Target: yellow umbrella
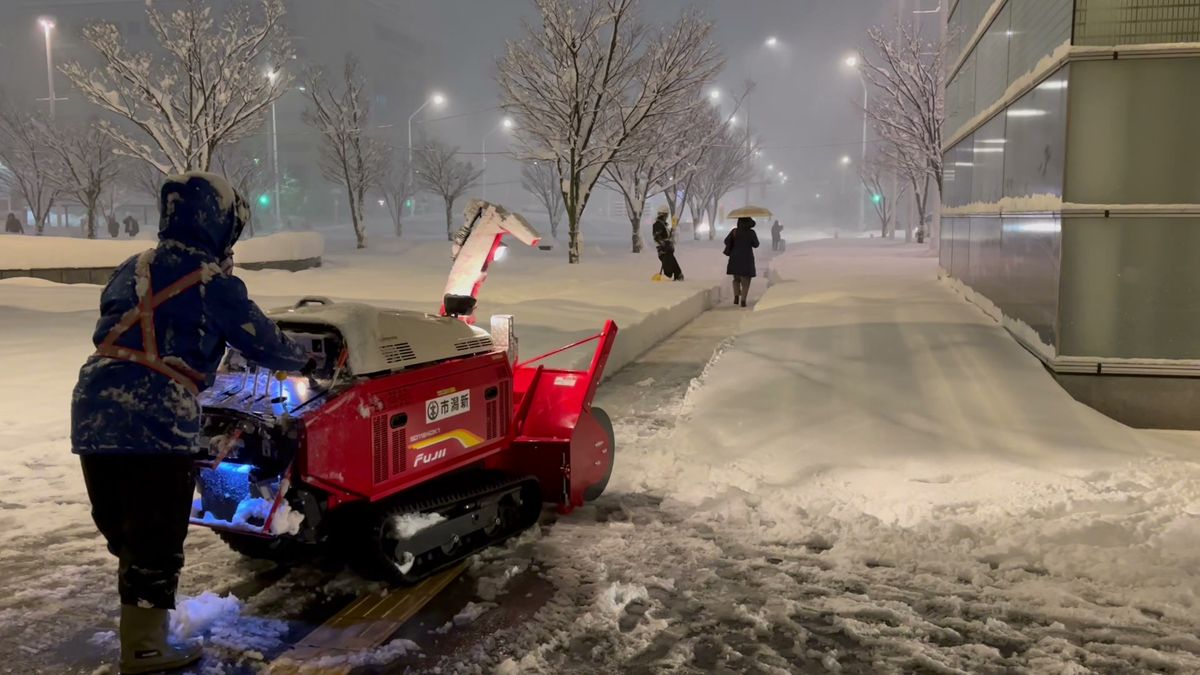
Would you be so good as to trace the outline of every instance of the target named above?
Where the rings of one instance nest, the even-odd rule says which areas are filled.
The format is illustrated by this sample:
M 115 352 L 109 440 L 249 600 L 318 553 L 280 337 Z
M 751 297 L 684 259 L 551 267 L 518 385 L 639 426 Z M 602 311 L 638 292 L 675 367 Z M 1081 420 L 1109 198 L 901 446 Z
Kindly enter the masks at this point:
M 749 205 L 735 209 L 727 214 L 728 219 L 734 220 L 745 217 L 752 218 L 769 218 L 773 215 L 771 211 L 764 207 Z

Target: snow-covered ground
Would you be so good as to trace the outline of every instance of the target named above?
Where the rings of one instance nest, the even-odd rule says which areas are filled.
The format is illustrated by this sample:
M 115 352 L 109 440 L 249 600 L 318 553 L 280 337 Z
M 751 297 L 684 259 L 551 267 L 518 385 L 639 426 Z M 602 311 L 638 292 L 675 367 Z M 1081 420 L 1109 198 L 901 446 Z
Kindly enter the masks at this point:
M 927 248 L 863 239 L 795 245 L 772 261 L 773 288 L 756 283 L 754 311 L 719 306 L 657 346 L 601 387 L 599 402 L 613 414 L 618 437 L 617 466 L 607 495 L 563 519 L 553 517 L 507 546 L 478 556 L 446 617 L 408 628 L 383 650 L 354 657 L 372 672 L 514 673 L 711 672 L 993 673 L 1199 672 L 1200 652 L 1200 434 L 1132 431 L 1072 401 L 1002 329 L 940 282 Z M 112 646 L 112 564 L 93 531 L 76 467 L 67 447 L 66 401 L 94 314 L 96 288 L 0 282 L 5 387 L 0 388 L 0 553 L 0 655 L 0 672 L 88 672 Z M 594 329 L 603 316 L 617 315 L 640 345 L 688 313 L 680 308 L 724 277 L 719 250 L 686 246 L 683 256 L 686 284 L 651 284 L 656 261 L 607 247 L 586 252 L 584 266 L 567 270 L 559 253 L 519 252 L 492 273 L 481 313 L 516 313 L 526 355 Z M 210 656 L 204 672 L 254 672 L 296 634 L 295 618 L 320 599 L 365 589 L 354 577 L 307 567 L 284 573 L 240 560 L 205 532 L 190 536 L 182 592 L 195 597 L 178 617 L 179 632 L 207 635 Z M 272 305 L 314 293 L 429 309 L 440 291 L 441 245 L 417 244 L 334 254 L 320 271 L 245 273 L 254 295 Z
M 64 285 L 33 279 L 0 279 L 0 370 L 0 486 L 0 652 L 0 668 L 0 672 L 30 672 L 31 664 L 47 664 L 40 672 L 65 673 L 66 653 L 78 652 L 79 635 L 112 628 L 115 561 L 106 553 L 92 524 L 78 464 L 69 447 L 69 397 L 79 366 L 90 352 L 100 286 Z M 718 247 L 689 245 L 683 263 L 693 279 L 683 283 L 654 283 L 649 279 L 659 266 L 651 251 L 635 257 L 618 245 L 588 246 L 584 265 L 567 268 L 564 251 L 512 250 L 511 258 L 493 268 L 478 313 L 484 326 L 491 312 L 516 313 L 523 354 L 532 355 L 596 331 L 608 317 L 617 320 L 623 330 L 611 362 L 615 369 L 704 310 L 724 268 Z M 403 242 L 381 239 L 368 251 L 354 251 L 345 240 L 333 237 L 322 268 L 296 273 L 277 271 L 239 272 L 264 307 L 290 303 L 307 294 L 374 302 L 385 306 L 436 311 L 450 261 L 445 241 Z M 262 568 L 239 561 L 210 533 L 196 530 L 189 538 L 183 593 L 236 587 Z M 207 603 L 196 609 L 203 616 L 221 616 Z
M 524 562 L 541 570 L 557 591 L 531 619 L 442 664 L 452 672 L 649 672 L 1002 672 L 1059 673 L 1200 672 L 1200 446 L 1196 435 L 1132 431 L 1075 402 L 996 324 L 935 280 L 935 262 L 920 248 L 860 240 L 800 246 L 773 262 L 773 272 L 788 280 L 772 287 L 722 351 L 677 403 L 618 427 L 618 462 L 610 492 L 589 514 L 559 521 L 495 569 Z

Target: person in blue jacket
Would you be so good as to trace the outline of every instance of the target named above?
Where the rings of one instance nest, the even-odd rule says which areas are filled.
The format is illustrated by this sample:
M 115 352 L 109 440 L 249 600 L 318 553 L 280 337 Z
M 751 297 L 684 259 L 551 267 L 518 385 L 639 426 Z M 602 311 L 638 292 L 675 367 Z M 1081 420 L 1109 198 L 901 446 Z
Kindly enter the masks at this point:
M 199 646 L 168 643 L 168 610 L 174 606 L 194 488 L 193 464 L 200 428 L 199 392 L 209 386 L 228 343 L 249 359 L 271 369 L 289 371 L 311 368 L 308 353 L 292 341 L 249 299 L 244 283 L 232 275 L 232 249 L 249 217 L 249 207 L 224 178 L 213 174 L 194 172 L 168 177 L 160 192 L 159 245 L 126 261 L 115 271 L 101 295 L 100 314 L 93 338 L 97 350 L 82 366 L 72 401 L 72 448 L 79 455 L 95 523 L 119 562 L 121 673 L 156 672 L 188 665 L 201 657 Z

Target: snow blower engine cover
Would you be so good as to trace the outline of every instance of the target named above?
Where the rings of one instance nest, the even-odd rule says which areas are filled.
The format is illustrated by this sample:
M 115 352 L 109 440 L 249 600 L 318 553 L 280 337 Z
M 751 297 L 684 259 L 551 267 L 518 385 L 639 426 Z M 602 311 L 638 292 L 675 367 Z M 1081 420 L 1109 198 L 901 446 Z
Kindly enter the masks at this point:
M 464 224 L 455 235 L 452 242 L 452 257 L 454 261 L 444 292 L 442 314 L 461 318 L 469 323 L 473 323 L 473 314 L 479 290 L 486 278 L 488 269 L 501 245 L 504 235 L 509 234 L 528 246 L 536 246 L 540 240 L 540 234 L 519 214 L 509 212 L 504 207 L 481 200 L 471 200 L 464 211 Z

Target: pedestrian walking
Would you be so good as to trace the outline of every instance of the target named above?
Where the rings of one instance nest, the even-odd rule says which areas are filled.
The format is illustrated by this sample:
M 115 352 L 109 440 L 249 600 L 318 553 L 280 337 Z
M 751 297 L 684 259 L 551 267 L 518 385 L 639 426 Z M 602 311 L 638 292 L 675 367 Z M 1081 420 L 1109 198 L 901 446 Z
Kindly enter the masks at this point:
M 780 251 L 782 247 L 782 235 L 783 227 L 776 218 L 771 228 L 772 246 L 772 251 Z
M 112 213 L 106 216 L 106 226 L 111 238 L 117 238 L 120 233 L 120 225 Z
M 137 236 L 140 230 L 139 224 L 136 218 L 129 214 L 123 221 L 124 229 L 125 233 L 128 237 L 133 238 Z
M 17 219 L 14 213 L 8 212 L 5 224 L 5 232 L 12 234 L 24 234 L 24 230 L 21 221 Z
M 658 209 L 657 216 L 652 228 L 652 232 L 661 266 L 661 271 L 663 275 L 676 281 L 684 281 L 684 275 L 675 256 L 675 246 L 673 230 L 667 221 L 669 210 L 664 206 Z
M 735 229 L 730 231 L 724 241 L 725 247 L 724 252 L 729 258 L 727 265 L 727 274 L 733 277 L 734 303 L 743 307 L 747 307 L 747 298 L 751 281 L 756 275 L 756 264 L 753 250 L 759 246 L 759 241 L 753 229 L 756 223 L 751 217 L 739 217 Z

